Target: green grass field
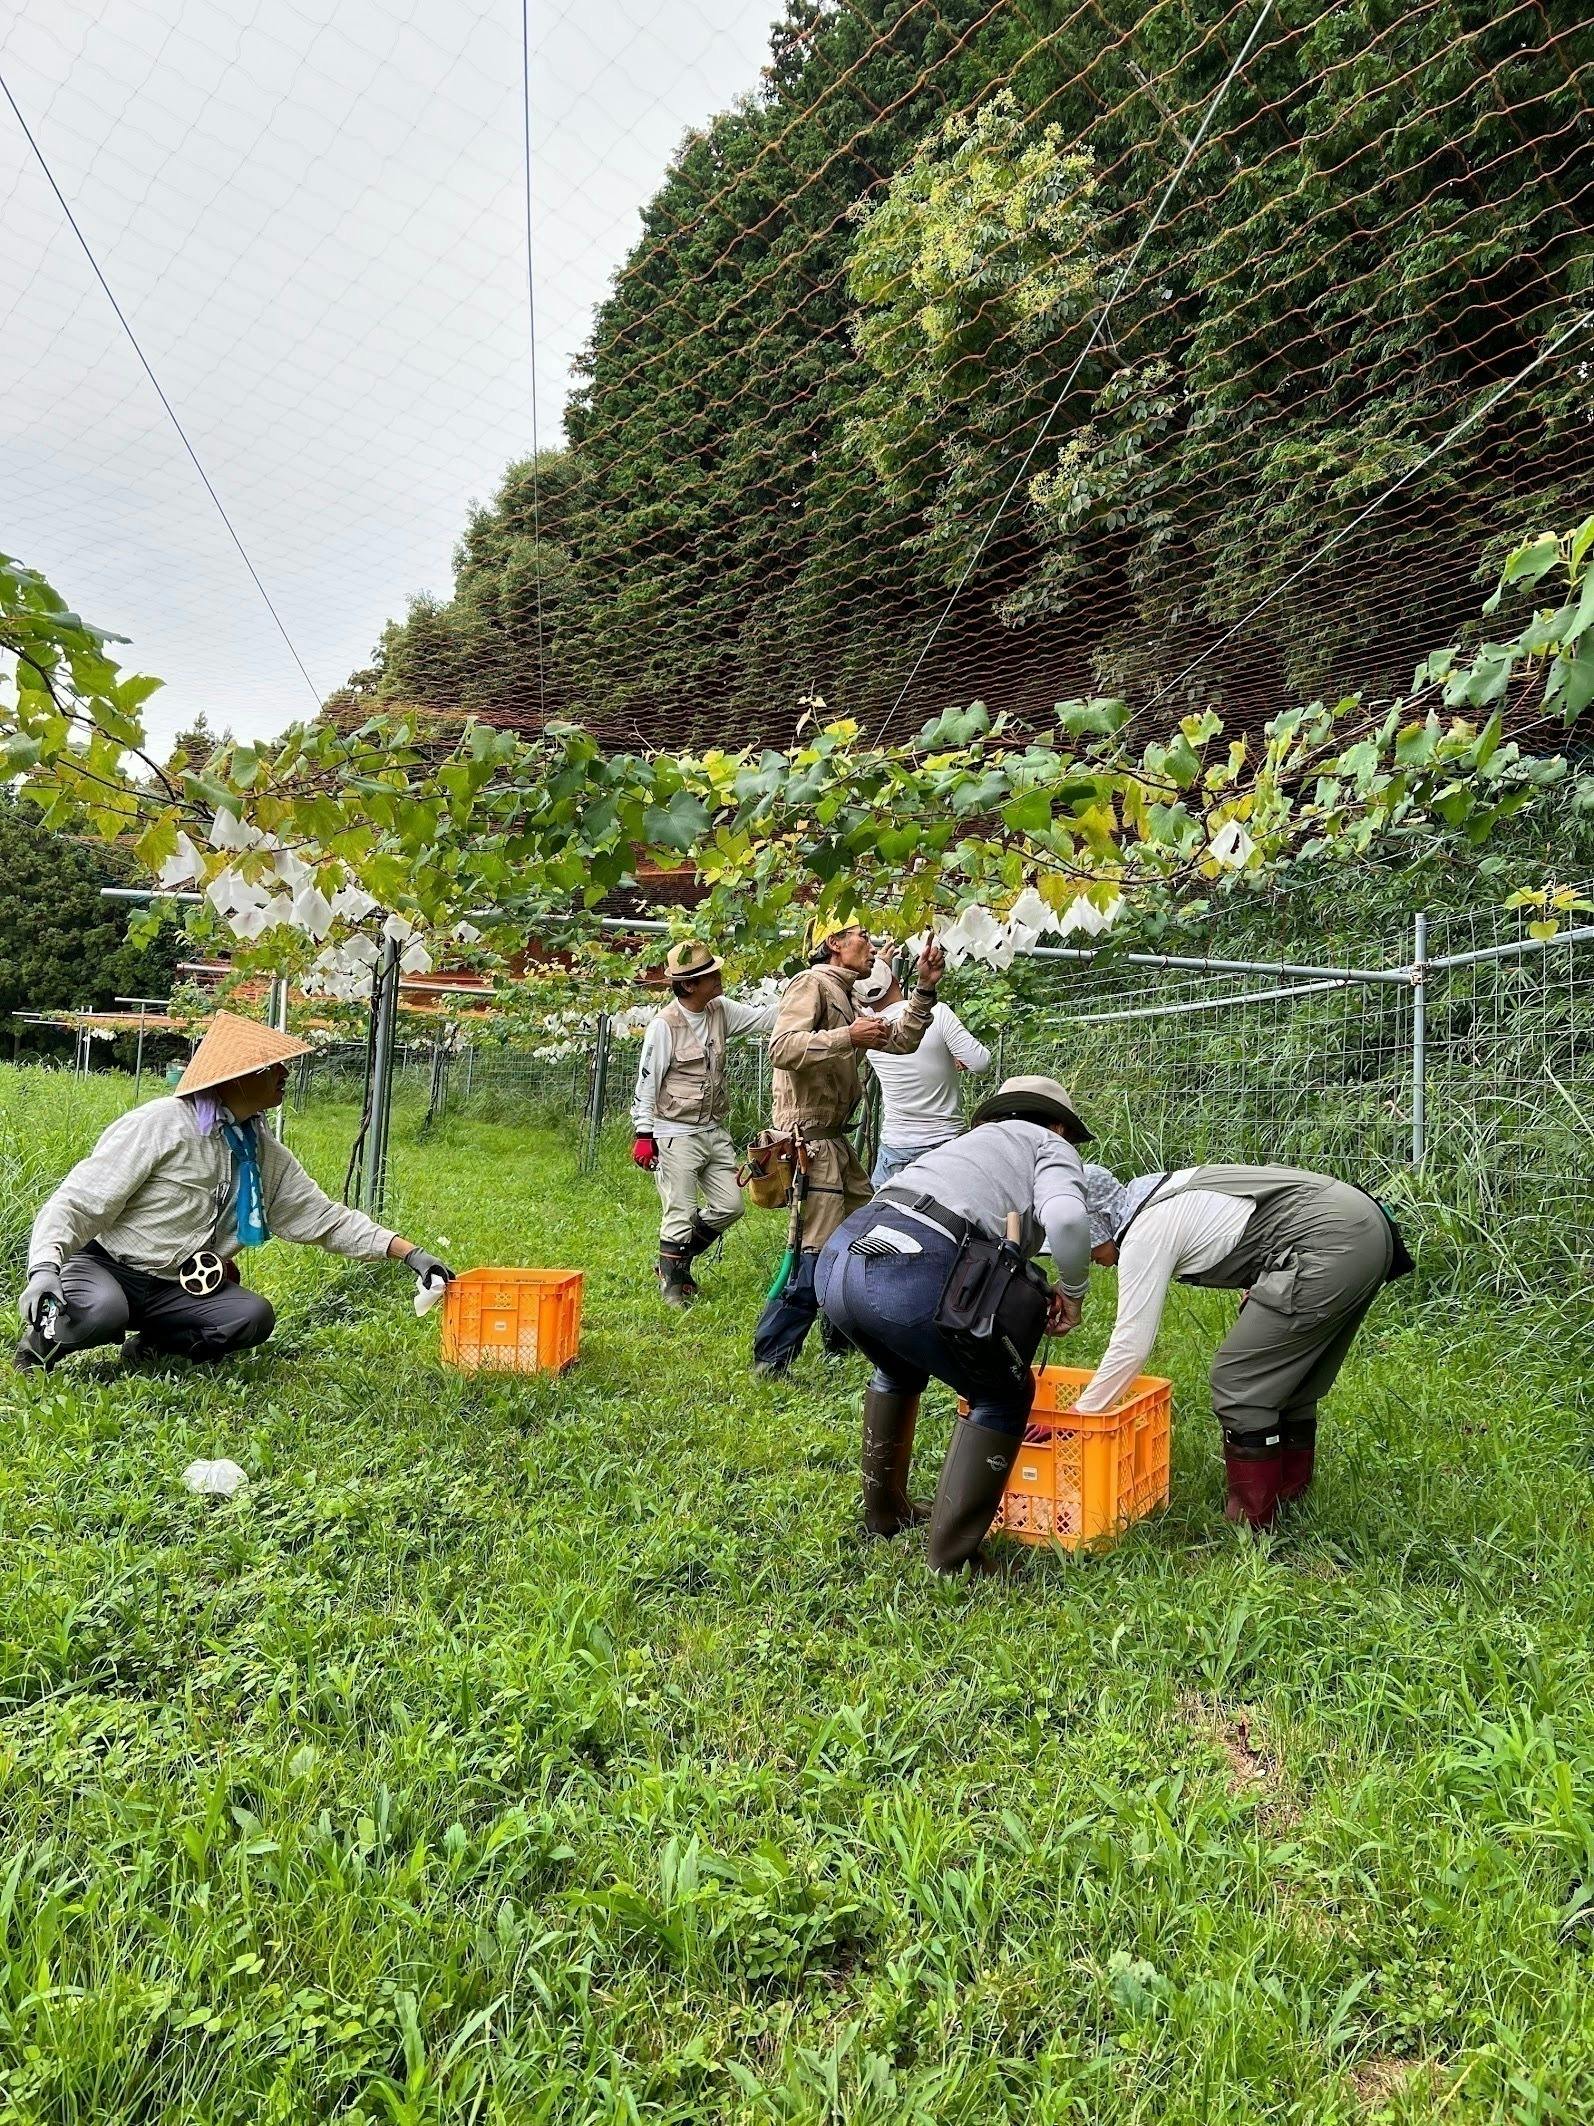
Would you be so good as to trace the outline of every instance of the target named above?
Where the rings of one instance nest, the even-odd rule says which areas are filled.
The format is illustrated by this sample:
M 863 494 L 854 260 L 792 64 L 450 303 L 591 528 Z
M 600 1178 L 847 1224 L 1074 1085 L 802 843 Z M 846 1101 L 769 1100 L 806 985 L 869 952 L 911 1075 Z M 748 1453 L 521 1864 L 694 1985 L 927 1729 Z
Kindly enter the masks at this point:
M 257 1272 L 282 1314 L 272 1346 L 213 1373 L 120 1373 L 107 1357 L 6 1381 L 0 1430 L 0 2117 L 8 2122 L 349 2121 L 1142 2122 L 1594 2119 L 1594 1566 L 1590 1545 L 1587 1309 L 1422 1314 L 1406 1286 L 1385 1295 L 1330 1407 L 1316 1500 L 1290 1538 L 1261 1546 L 1226 1528 L 1204 1368 L 1225 1304 L 1191 1293 L 1171 1308 L 1159 1360 L 1177 1381 L 1172 1509 L 1098 1557 L 1024 1554 L 980 1585 L 934 1581 L 913 1541 L 868 1546 L 856 1530 L 856 1370 L 809 1358 L 788 1386 L 748 1379 L 748 1328 L 783 1229 L 775 1216 L 741 1227 L 689 1318 L 668 1315 L 649 1279 L 656 1203 L 615 1146 L 595 1179 L 578 1176 L 573 1133 L 456 1120 L 422 1146 L 400 1118 L 396 1214 L 407 1232 L 455 1259 L 579 1266 L 587 1272 L 584 1352 L 564 1380 L 472 1382 L 444 1372 L 405 1275 L 273 1246 Z M 9 1307 L 34 1199 L 126 1097 L 110 1081 L 0 1071 L 0 1226 Z M 297 1149 L 335 1182 L 353 1116 L 342 1109 L 294 1119 Z M 189 1459 L 226 1453 L 250 1470 L 246 1498 L 194 1500 L 178 1482 Z M 936 1402 L 921 1429 L 921 1489 L 932 1487 L 949 1411 Z M 1104 1277 L 1082 1343 L 1098 1349 L 1112 1310 Z

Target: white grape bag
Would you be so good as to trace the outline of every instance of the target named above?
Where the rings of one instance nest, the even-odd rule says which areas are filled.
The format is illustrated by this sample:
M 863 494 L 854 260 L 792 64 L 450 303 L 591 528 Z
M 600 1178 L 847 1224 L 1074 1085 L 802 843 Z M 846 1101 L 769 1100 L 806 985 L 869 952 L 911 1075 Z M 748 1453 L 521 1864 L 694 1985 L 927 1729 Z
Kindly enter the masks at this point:
M 183 1482 L 191 1492 L 201 1496 L 229 1498 L 248 1486 L 248 1478 L 243 1468 L 231 1459 L 222 1458 L 214 1460 L 195 1460 L 183 1471 Z

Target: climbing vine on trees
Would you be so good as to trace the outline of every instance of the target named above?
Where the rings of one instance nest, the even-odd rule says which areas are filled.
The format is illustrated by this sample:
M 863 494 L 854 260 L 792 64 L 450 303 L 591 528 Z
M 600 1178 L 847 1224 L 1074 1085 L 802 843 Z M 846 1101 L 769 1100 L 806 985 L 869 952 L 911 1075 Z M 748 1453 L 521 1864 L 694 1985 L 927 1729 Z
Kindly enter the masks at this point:
M 223 923 L 244 948 L 349 997 L 367 985 L 380 923 L 414 971 L 429 967 L 437 939 L 481 954 L 518 949 L 538 930 L 569 936 L 645 861 L 691 866 L 707 890 L 706 922 L 753 972 L 783 964 L 807 913 L 863 907 L 905 932 L 955 922 L 954 943 L 987 961 L 1047 931 L 1102 931 L 1126 905 L 1147 916 L 1307 857 L 1348 856 L 1450 833 L 1476 844 L 1565 771 L 1563 761 L 1526 755 L 1502 734 L 1507 700 L 1535 689 L 1570 722 L 1594 694 L 1594 518 L 1565 535 L 1542 534 L 1511 555 L 1495 600 L 1552 593 L 1511 640 L 1428 657 L 1408 698 L 1378 710 L 1352 696 L 1283 711 L 1257 740 L 1228 736 L 1216 711 L 1186 717 L 1171 734 L 1146 741 L 1120 699 L 1063 702 L 1045 736 L 1019 730 L 976 703 L 944 714 L 899 744 L 866 744 L 853 723 L 812 701 L 797 742 L 785 750 L 606 754 L 581 727 L 556 722 L 530 739 L 469 722 L 451 739 L 399 713 L 347 730 L 318 719 L 266 745 L 232 744 L 202 768 L 156 769 L 145 749 L 139 711 L 157 682 L 119 673 L 106 634 L 86 624 L 39 576 L 0 556 L 0 640 L 15 668 L 0 708 L 0 758 L 49 823 L 128 844 L 160 887 L 203 891 L 208 920 Z

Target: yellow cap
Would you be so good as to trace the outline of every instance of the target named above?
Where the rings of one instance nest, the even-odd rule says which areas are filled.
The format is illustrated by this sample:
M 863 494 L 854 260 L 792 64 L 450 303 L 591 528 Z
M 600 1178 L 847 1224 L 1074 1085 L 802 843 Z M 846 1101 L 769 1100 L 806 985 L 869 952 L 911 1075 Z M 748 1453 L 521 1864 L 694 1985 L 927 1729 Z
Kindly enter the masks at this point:
M 806 929 L 806 949 L 810 959 L 816 957 L 831 940 L 853 930 L 866 928 L 861 915 L 856 911 L 832 913 L 811 918 Z

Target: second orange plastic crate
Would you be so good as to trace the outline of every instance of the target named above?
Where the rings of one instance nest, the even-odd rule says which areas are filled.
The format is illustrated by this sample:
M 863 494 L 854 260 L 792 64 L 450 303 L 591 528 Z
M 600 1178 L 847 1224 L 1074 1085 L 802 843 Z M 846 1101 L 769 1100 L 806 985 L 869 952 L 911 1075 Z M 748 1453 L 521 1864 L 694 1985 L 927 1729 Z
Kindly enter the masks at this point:
M 1058 1543 L 1070 1549 L 1109 1537 L 1168 1501 L 1172 1384 L 1158 1377 L 1138 1376 L 1112 1410 L 1096 1415 L 1069 1414 L 1073 1399 L 1091 1378 L 1091 1369 L 1049 1366 L 1041 1369 L 1027 1436 L 1007 1483 L 992 1529 L 1031 1544 Z
M 535 1372 L 562 1370 L 577 1357 L 584 1274 L 578 1271 L 479 1267 L 459 1274 L 446 1288 L 441 1311 L 441 1357 L 464 1370 Z

